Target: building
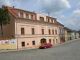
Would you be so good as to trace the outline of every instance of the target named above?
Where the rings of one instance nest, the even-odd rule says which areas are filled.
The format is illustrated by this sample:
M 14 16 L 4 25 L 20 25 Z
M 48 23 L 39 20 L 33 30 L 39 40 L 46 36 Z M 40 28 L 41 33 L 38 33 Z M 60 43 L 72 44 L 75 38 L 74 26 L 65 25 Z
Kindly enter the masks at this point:
M 76 39 L 80 38 L 79 36 L 79 32 L 72 30 L 66 27 L 64 27 L 65 35 L 65 41 L 73 40 Z
M 16 45 L 16 49 L 21 49 L 34 48 L 38 48 L 41 44 L 46 43 L 51 43 L 52 45 L 56 45 L 62 43 L 60 42 L 64 41 L 64 25 L 63 25 L 56 20 L 58 19 L 48 16 L 47 16 L 33 12 L 31 12 L 19 9 L 13 7 L 9 7 L 5 6 L 4 8 L 7 8 L 11 16 L 10 19 L 11 17 L 10 23 L 5 26 L 3 26 L 3 32 L 4 32 L 3 36 L 13 38 L 15 39 L 17 44 Z
M 71 32 L 72 34 L 72 30 L 66 27 L 64 27 L 65 33 L 65 41 L 68 41 L 72 39 L 71 36 L 72 38 Z

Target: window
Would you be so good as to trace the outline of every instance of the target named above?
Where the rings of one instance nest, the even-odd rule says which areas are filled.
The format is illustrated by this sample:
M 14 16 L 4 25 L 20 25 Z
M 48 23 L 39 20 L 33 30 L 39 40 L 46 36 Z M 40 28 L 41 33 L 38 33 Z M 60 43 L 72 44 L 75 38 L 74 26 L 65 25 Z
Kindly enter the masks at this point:
M 44 17 L 40 17 L 40 20 L 43 21 L 44 21 Z
M 50 28 L 48 31 L 49 31 L 49 36 L 51 33 Z
M 24 28 L 21 28 L 21 35 L 22 35 L 26 34 L 24 32 Z
M 55 34 L 57 34 L 57 30 L 55 30 Z
M 32 28 L 32 33 L 34 36 L 35 33 L 34 28 Z
M 27 14 L 26 13 L 26 18 L 29 19 L 29 15 Z
M 44 29 L 42 29 L 42 35 L 44 35 Z
M 32 41 L 32 45 L 35 45 L 35 41 Z
M 49 18 L 48 17 L 48 22 L 50 22 Z
M 49 39 L 49 43 L 51 43 L 51 39 Z
M 23 17 L 26 18 L 26 15 L 25 12 Z
M 53 23 L 53 20 L 51 18 L 51 23 Z
M 47 16 L 46 18 L 47 22 L 50 22 L 50 20 Z
M 18 12 L 18 16 L 20 17 L 20 12 Z
M 22 48 L 23 47 L 25 46 L 25 42 L 20 43 L 22 44 Z
M 31 14 L 31 19 L 34 20 L 34 16 L 32 15 Z
M 24 18 L 23 17 L 23 12 L 20 12 L 20 17 Z
M 52 34 L 54 35 L 54 30 L 52 30 Z
M 54 19 L 53 22 L 54 24 Z

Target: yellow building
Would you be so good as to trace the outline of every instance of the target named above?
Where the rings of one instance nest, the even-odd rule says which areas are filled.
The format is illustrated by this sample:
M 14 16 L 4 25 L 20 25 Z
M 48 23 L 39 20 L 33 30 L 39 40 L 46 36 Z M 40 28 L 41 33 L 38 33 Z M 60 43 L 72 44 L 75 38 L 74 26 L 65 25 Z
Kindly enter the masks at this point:
M 16 44 L 17 49 L 21 49 L 34 48 L 38 48 L 41 44 L 45 42 L 50 43 L 53 45 L 57 45 L 57 44 L 61 43 L 62 39 L 63 37 L 64 39 L 64 26 L 60 23 L 56 20 L 58 19 L 52 17 L 43 15 L 44 14 L 40 14 L 33 12 L 31 12 L 15 8 L 11 7 L 4 7 L 7 8 L 11 16 L 10 24 L 9 24 L 5 26 L 4 26 L 3 30 L 4 32 L 4 36 L 9 37 L 15 38 L 16 40 L 17 46 Z

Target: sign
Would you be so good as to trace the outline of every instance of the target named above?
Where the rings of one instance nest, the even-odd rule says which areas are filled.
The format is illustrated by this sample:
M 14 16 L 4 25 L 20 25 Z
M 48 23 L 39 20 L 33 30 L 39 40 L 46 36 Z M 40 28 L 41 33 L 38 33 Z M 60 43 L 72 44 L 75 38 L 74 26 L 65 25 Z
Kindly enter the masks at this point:
M 0 40 L 0 44 L 16 44 L 17 40 L 16 39 L 13 39 L 9 40 Z

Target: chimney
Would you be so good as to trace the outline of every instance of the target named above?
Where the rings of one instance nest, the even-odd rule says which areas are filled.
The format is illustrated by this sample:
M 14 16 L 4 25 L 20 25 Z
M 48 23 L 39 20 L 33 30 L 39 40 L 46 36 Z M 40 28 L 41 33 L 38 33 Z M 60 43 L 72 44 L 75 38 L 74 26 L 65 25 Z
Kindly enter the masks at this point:
M 15 6 L 12 7 L 15 8 Z

